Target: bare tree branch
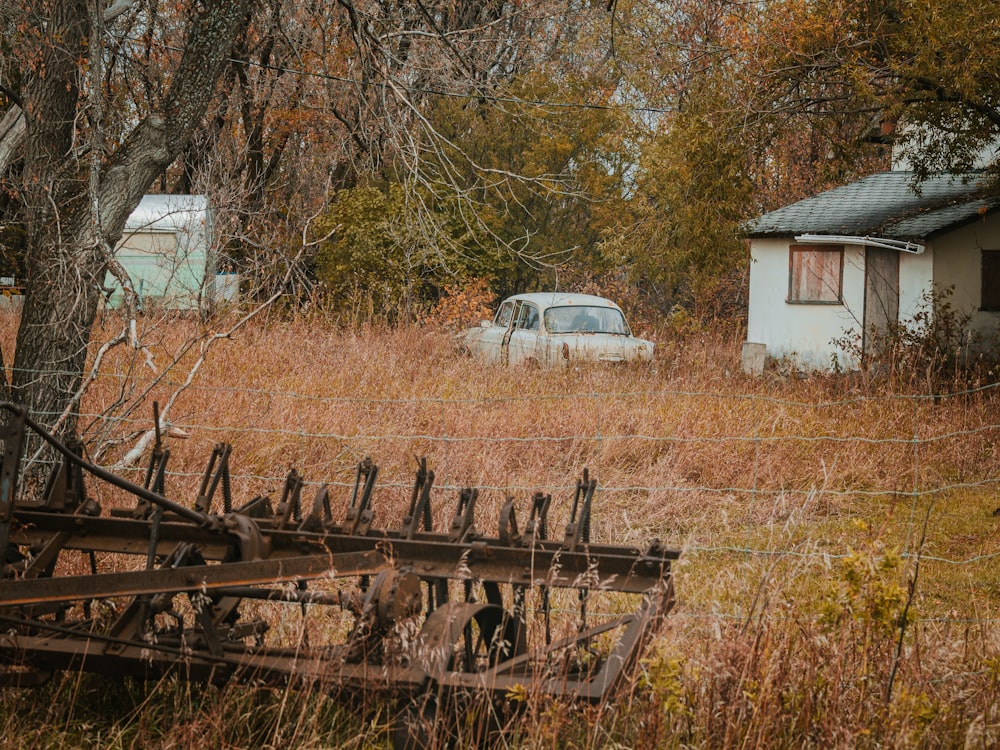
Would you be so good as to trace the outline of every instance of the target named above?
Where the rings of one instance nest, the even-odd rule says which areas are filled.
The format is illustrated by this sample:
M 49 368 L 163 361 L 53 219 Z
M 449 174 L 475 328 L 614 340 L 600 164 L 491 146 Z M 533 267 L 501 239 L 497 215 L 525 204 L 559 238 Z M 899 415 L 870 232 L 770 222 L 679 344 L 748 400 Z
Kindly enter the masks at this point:
M 0 121 L 0 174 L 5 173 L 11 165 L 19 156 L 20 150 L 24 140 L 25 130 L 25 119 L 20 105 L 15 102 Z

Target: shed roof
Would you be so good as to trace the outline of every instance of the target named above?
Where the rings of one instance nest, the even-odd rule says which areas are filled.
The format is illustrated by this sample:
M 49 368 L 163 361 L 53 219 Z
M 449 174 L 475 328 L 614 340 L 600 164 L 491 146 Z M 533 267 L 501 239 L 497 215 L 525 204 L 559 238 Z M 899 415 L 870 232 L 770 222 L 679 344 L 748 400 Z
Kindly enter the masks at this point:
M 142 231 L 166 231 L 189 230 L 206 221 L 206 212 L 210 206 L 205 195 L 180 195 L 148 194 L 143 196 L 139 204 L 126 221 L 125 231 L 129 232 Z
M 986 179 L 983 173 L 949 174 L 932 175 L 915 187 L 914 172 L 894 171 L 875 174 L 853 183 L 826 191 L 815 196 L 765 214 L 748 225 L 747 234 L 751 237 L 792 236 L 802 234 L 873 235 L 902 240 L 919 240 L 975 220 L 1000 207 L 1000 195 L 986 192 Z

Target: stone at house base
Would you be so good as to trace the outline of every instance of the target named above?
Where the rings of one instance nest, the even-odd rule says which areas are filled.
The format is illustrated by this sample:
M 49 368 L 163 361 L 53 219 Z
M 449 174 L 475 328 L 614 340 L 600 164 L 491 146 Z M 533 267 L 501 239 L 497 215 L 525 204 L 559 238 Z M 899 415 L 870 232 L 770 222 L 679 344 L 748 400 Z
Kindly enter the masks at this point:
M 766 360 L 767 350 L 766 344 L 747 341 L 743 343 L 742 349 L 741 362 L 742 369 L 745 374 L 753 376 L 758 376 L 763 374 Z

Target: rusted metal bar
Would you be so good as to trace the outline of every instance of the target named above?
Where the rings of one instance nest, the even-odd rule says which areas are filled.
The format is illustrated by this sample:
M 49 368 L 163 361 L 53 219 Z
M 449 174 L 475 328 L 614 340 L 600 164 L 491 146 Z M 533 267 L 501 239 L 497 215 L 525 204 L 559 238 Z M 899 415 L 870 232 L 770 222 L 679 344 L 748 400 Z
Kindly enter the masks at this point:
M 179 592 L 209 591 L 227 586 L 277 584 L 317 578 L 333 571 L 344 576 L 368 574 L 383 569 L 386 564 L 385 557 L 380 552 L 372 551 L 325 556 L 314 555 L 222 564 L 186 566 L 174 568 L 90 575 L 0 581 L 0 603 L 5 607 L 61 601 L 73 601 L 159 593 L 164 591 Z

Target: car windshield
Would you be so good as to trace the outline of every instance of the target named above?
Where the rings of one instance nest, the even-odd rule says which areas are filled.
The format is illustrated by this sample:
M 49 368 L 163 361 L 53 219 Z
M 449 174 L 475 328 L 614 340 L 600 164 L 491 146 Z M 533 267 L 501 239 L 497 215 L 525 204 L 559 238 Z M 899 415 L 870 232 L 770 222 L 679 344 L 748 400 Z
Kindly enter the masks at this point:
M 621 312 L 615 308 L 591 306 L 575 306 L 554 307 L 547 309 L 544 314 L 545 326 L 550 333 L 574 333 L 591 332 L 629 335 L 630 331 Z

